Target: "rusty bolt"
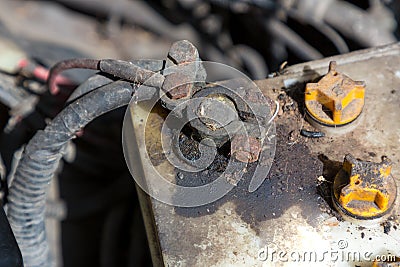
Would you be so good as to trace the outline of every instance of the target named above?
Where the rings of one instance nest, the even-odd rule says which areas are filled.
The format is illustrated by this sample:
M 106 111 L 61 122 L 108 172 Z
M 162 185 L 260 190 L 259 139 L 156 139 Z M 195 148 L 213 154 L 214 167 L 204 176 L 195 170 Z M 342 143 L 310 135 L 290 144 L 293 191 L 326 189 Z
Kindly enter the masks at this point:
M 174 73 L 172 73 L 166 76 L 162 87 L 163 89 L 166 93 L 168 97 L 175 100 L 178 99 L 184 98 L 190 96 L 193 81 L 190 81 L 190 77 L 184 73 L 178 72 Z
M 259 157 L 261 150 L 261 144 L 260 140 L 254 137 L 242 135 L 238 135 L 234 136 L 231 142 L 231 153 L 234 158 L 239 161 L 246 163 L 251 163 L 256 161 L 260 158 Z
M 191 62 L 195 61 L 199 59 L 199 56 L 197 48 L 190 42 L 186 40 L 182 40 L 173 43 L 168 53 L 168 58 L 170 59 L 177 65 L 184 63 Z
M 370 219 L 380 217 L 387 213 L 393 205 L 397 194 L 397 190 L 395 181 L 391 174 L 391 162 L 385 157 L 381 163 L 377 163 L 361 161 L 356 159 L 350 155 L 346 155 L 342 168 L 335 178 L 334 185 L 334 200 L 340 211 L 357 219 Z
M 193 44 L 186 40 L 176 41 L 178 42 L 173 43 L 168 53 L 168 59 L 176 66 L 172 66 L 169 70 L 174 72 L 165 74 L 165 79 L 163 83 L 162 88 L 169 98 L 175 100 L 188 97 L 191 95 L 194 81 L 196 80 L 196 73 L 197 71 L 194 62 L 199 60 L 199 56 L 198 52 L 196 48 Z
M 336 61 L 331 61 L 329 67 L 329 72 L 317 83 L 307 83 L 305 91 L 305 103 L 307 111 L 311 118 L 322 124 L 330 126 L 344 125 L 353 121 L 361 114 L 364 105 L 365 83 L 362 81 L 353 81 L 352 79 L 345 75 L 336 71 Z

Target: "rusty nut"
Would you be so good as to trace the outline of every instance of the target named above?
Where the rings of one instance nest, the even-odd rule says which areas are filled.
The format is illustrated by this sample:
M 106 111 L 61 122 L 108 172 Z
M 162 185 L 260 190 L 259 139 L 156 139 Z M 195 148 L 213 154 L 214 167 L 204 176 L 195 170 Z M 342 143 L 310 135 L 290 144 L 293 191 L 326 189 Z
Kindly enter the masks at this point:
M 261 150 L 261 144 L 260 140 L 254 137 L 242 135 L 235 135 L 232 140 L 231 143 L 231 153 L 233 157 L 237 160 L 241 162 L 247 163 L 251 163 L 256 161 L 260 158 L 259 157 Z
M 192 78 L 184 73 L 176 72 L 178 73 L 172 73 L 166 76 L 163 84 L 162 88 L 169 98 L 176 100 L 177 99 L 185 98 L 190 96 L 193 84 Z
M 168 53 L 168 60 L 165 72 L 165 79 L 162 86 L 162 90 L 165 92 L 169 99 L 177 100 L 190 97 L 192 93 L 194 82 L 199 80 L 197 76 L 201 65 L 199 55 L 197 49 L 193 44 L 186 40 L 184 40 L 173 43 Z

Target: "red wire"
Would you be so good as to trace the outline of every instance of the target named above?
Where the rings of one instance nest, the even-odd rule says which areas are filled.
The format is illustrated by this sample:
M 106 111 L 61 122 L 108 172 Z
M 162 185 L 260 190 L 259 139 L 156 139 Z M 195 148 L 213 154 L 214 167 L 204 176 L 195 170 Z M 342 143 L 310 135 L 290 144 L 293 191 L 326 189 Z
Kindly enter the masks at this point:
M 50 71 L 46 68 L 39 65 L 32 64 L 29 60 L 25 59 L 21 59 L 18 64 L 19 68 L 24 69 L 29 69 L 30 73 L 37 79 L 43 81 L 47 81 Z M 58 85 L 68 86 L 72 86 L 76 84 L 68 78 L 62 75 L 58 75 L 55 79 L 55 83 Z M 50 90 L 52 94 L 57 94 L 59 91 L 57 86 L 56 89 Z

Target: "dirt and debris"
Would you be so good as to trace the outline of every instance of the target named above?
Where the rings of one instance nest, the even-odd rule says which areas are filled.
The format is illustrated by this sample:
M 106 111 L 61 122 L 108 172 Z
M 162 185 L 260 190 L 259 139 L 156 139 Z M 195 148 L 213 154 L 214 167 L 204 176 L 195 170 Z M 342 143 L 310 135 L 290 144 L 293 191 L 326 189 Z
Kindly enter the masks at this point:
M 300 130 L 300 134 L 305 137 L 310 138 L 320 138 L 325 136 L 326 135 L 322 132 L 316 131 L 309 131 L 303 128 L 303 129 Z
M 188 134 L 192 134 L 191 133 L 190 129 L 189 131 L 188 129 L 187 134 L 181 133 L 179 136 L 179 148 L 184 156 L 189 160 L 196 160 L 200 158 L 199 144 L 200 143 L 193 139 L 194 138 L 190 138 L 189 139 Z
M 385 221 L 387 222 L 382 223 L 383 231 L 385 234 L 389 234 L 390 230 L 391 232 L 392 223 L 389 221 Z
M 312 220 L 315 213 L 322 208 L 324 200 L 319 196 L 316 184 L 316 180 L 323 170 L 323 165 L 317 156 L 313 156 L 309 151 L 307 147 L 299 143 L 291 144 L 287 142 L 289 130 L 284 125 L 277 125 L 277 138 L 278 142 L 276 150 L 275 160 L 268 176 L 264 183 L 254 192 L 250 194 L 247 190 L 249 180 L 257 164 L 248 164 L 248 171 L 244 177 L 232 191 L 222 199 L 210 204 L 197 208 L 176 208 L 176 212 L 181 215 L 186 217 L 208 215 L 207 209 L 213 212 L 221 205 L 226 202 L 234 202 L 237 208 L 236 212 L 241 215 L 243 220 L 257 228 L 259 222 L 278 217 L 291 206 L 297 204 L 298 200 L 308 203 L 303 211 L 304 218 L 310 218 L 310 224 L 316 223 Z M 210 182 L 221 174 L 214 171 L 219 168 L 211 167 L 215 164 L 220 165 L 221 160 L 218 156 L 217 159 L 212 165 L 206 173 L 185 173 L 185 183 L 177 181 L 179 185 L 192 186 Z M 222 162 L 228 160 L 222 158 Z

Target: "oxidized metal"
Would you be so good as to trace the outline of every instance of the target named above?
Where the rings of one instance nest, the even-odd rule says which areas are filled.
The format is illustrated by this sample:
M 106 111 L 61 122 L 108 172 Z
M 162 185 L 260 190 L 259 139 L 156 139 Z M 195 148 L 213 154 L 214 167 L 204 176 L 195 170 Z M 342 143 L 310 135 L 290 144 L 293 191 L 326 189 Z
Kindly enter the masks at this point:
M 243 135 L 236 135 L 231 142 L 231 152 L 234 158 L 239 161 L 246 163 L 249 162 L 249 163 L 257 161 L 259 157 L 261 150 L 261 142 L 257 138 L 249 136 Z

